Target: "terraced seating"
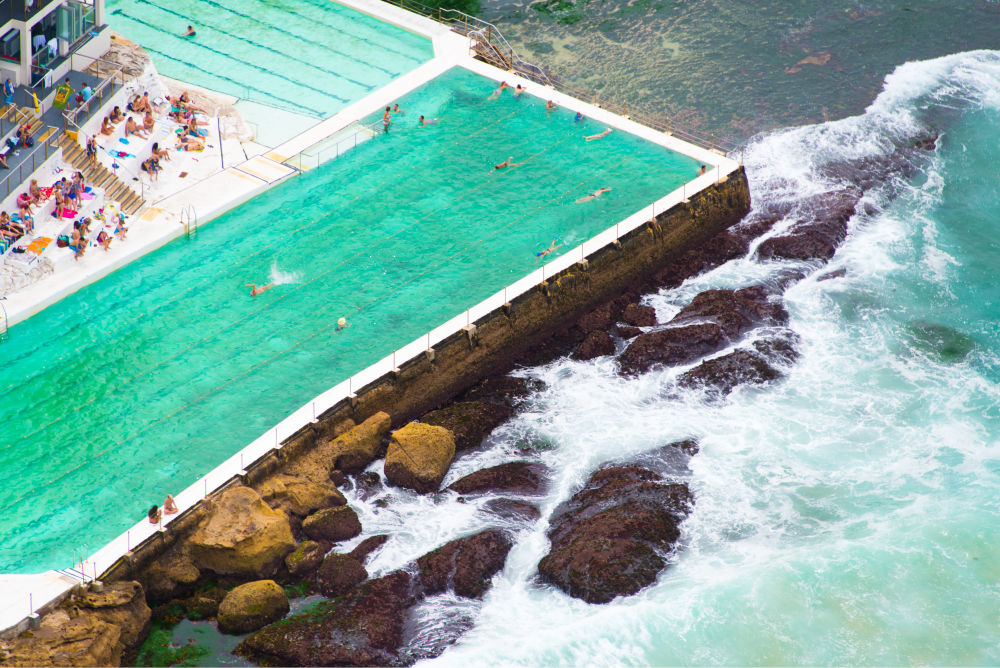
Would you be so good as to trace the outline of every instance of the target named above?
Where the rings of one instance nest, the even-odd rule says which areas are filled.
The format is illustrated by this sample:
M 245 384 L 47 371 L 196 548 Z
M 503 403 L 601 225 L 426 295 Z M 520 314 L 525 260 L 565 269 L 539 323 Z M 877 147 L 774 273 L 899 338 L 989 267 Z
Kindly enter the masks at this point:
M 73 138 L 65 132 L 58 141 L 58 145 L 63 149 L 63 159 L 77 170 L 82 172 L 88 184 L 105 190 L 105 199 L 119 201 L 123 212 L 130 216 L 141 209 L 145 202 L 133 189 L 96 160 L 89 160 L 86 154 L 86 150 Z

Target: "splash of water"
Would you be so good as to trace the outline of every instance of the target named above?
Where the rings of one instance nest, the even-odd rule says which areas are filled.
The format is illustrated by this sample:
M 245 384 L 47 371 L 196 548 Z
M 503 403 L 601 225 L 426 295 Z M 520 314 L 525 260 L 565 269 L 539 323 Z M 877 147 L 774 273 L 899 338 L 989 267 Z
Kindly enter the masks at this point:
M 287 271 L 283 270 L 278 267 L 277 261 L 273 261 L 270 270 L 270 282 L 274 285 L 293 284 L 301 282 L 302 277 L 302 273 L 298 271 Z

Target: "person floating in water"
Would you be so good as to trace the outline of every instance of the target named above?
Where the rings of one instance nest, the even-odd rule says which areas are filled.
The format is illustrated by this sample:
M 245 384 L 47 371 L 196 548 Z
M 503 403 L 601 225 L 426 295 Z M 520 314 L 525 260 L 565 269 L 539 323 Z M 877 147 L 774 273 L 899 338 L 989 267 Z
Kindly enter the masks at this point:
M 589 142 L 590 141 L 599 139 L 604 137 L 608 135 L 612 132 L 613 129 L 607 128 L 602 133 L 586 136 L 585 135 L 585 140 Z
M 251 287 L 252 289 L 250 295 L 254 297 L 274 287 L 274 283 L 269 283 L 262 286 L 258 286 L 254 284 L 246 284 L 246 287 Z
M 536 261 L 544 257 L 558 249 L 563 244 L 557 244 L 557 239 L 553 239 L 549 247 L 543 250 L 536 253 Z
M 521 165 L 526 164 L 526 161 L 514 163 L 511 162 L 513 156 L 509 156 L 507 160 L 495 165 L 494 166 L 490 173 L 499 170 L 503 169 L 516 167 Z
M 196 32 L 193 27 L 194 26 L 189 25 L 188 24 L 186 32 L 181 36 L 188 37 L 194 37 L 196 36 Z
M 699 176 L 700 176 L 706 173 L 707 169 L 706 165 L 701 165 L 701 167 L 697 174 Z
M 418 121 L 420 126 L 434 125 L 438 123 L 439 119 L 437 118 L 431 119 L 427 119 L 421 114 Z
M 494 100 L 500 97 L 504 89 L 512 88 L 504 81 L 502 81 L 499 86 L 499 87 L 495 89 L 488 99 L 490 100 Z
M 351 326 L 347 321 L 345 317 L 340 317 L 337 322 L 337 330 L 339 331 L 347 328 Z
M 603 187 L 588 195 L 576 200 L 576 203 L 580 203 L 592 200 L 598 197 L 611 190 L 610 188 Z

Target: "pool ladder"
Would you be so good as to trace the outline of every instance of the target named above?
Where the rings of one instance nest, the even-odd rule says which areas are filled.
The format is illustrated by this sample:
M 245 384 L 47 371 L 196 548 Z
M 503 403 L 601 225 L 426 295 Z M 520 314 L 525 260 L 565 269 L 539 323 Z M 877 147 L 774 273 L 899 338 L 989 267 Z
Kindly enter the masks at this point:
M 198 227 L 198 217 L 195 209 L 192 204 L 188 204 L 181 209 L 180 216 L 180 221 L 185 227 L 185 232 L 189 238 L 197 235 Z

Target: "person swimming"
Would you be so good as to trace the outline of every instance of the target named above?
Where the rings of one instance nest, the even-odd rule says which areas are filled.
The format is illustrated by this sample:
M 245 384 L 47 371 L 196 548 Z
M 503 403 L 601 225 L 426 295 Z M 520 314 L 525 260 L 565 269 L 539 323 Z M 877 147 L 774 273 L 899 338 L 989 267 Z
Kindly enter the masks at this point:
M 553 111 L 557 108 L 557 106 L 552 100 L 548 100 L 546 104 L 545 109 L 547 113 L 551 113 Z
M 192 37 L 196 36 L 196 32 L 193 27 L 194 26 L 188 25 L 187 30 L 183 33 L 182 37 Z
M 576 200 L 576 203 L 580 203 L 592 200 L 598 197 L 611 190 L 610 188 L 603 187 L 588 195 Z
M 499 87 L 495 89 L 488 99 L 493 100 L 497 99 L 502 93 L 505 89 L 512 88 L 504 81 L 502 81 L 499 86 Z
M 274 287 L 274 283 L 269 283 L 262 286 L 258 286 L 254 284 L 245 284 L 246 286 L 252 288 L 250 295 L 253 297 L 266 291 Z
M 421 126 L 434 125 L 438 123 L 439 119 L 437 118 L 431 119 L 427 119 L 421 114 L 418 121 Z
M 337 322 L 337 331 L 351 327 L 350 323 L 347 322 L 346 317 L 340 317 Z
M 583 114 L 581 112 L 577 112 L 574 118 L 574 123 L 578 123 L 582 121 L 584 118 Z
M 553 252 L 557 249 L 563 245 L 561 244 L 557 244 L 557 239 L 553 239 L 549 247 L 541 251 L 536 253 L 536 261 L 544 257 Z
M 526 161 L 514 163 L 510 162 L 514 158 L 511 156 L 504 161 L 498 164 L 495 164 L 490 172 L 491 173 L 495 171 L 503 169 L 516 167 L 521 165 L 526 164 Z
M 599 139 L 604 137 L 608 135 L 612 132 L 612 128 L 606 128 L 602 133 L 586 136 L 584 137 L 586 142 Z
M 697 172 L 697 176 L 700 176 L 706 173 L 707 169 L 706 165 L 701 165 L 701 169 Z
M 521 86 L 522 85 L 518 84 L 513 92 L 513 96 L 516 98 L 521 96 L 525 91 L 526 93 L 526 88 Z

